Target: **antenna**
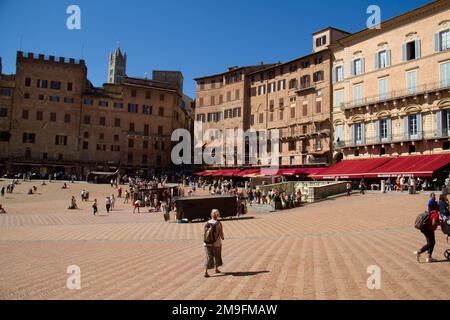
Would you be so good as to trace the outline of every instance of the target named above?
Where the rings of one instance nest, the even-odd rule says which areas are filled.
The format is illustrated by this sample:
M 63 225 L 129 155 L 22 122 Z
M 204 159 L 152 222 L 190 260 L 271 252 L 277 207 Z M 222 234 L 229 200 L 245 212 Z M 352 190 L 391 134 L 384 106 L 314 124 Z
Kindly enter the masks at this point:
M 84 59 L 84 42 L 82 42 L 81 54 L 81 58 Z
M 22 50 L 22 46 L 23 38 L 23 34 L 20 35 L 20 39 L 19 48 L 21 52 Z

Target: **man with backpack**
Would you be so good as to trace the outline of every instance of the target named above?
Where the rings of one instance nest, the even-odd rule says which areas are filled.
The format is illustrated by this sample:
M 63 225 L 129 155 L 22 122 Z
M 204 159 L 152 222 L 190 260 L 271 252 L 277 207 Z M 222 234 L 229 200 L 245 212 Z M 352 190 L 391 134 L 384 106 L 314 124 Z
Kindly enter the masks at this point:
M 430 210 L 423 214 L 419 215 L 416 221 L 415 227 L 421 231 L 424 235 L 427 241 L 427 243 L 423 248 L 418 251 L 413 252 L 416 256 L 418 262 L 420 262 L 420 255 L 428 250 L 428 257 L 425 261 L 428 263 L 437 261 L 431 257 L 435 246 L 435 231 L 437 227 L 440 223 L 439 212 L 439 208 L 437 203 L 434 203 L 429 206 Z
M 223 265 L 221 254 L 222 250 L 222 240 L 224 240 L 223 226 L 218 220 L 220 213 L 216 208 L 211 211 L 211 219 L 205 224 L 204 231 L 204 236 L 203 236 L 205 252 L 205 272 L 204 277 L 209 278 L 208 270 L 215 268 L 215 273 L 218 274 L 222 272 L 218 269 Z

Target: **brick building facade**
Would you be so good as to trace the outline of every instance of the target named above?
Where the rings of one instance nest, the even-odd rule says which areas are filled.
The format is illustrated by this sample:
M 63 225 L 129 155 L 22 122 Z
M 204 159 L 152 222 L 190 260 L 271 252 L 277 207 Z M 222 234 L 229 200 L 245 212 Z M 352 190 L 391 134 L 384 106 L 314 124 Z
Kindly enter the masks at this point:
M 63 172 L 67 174 L 85 175 L 88 171 L 97 170 L 109 171 L 119 169 L 129 172 L 148 172 L 155 168 L 170 167 L 171 132 L 181 126 L 190 127 L 191 116 L 186 112 L 185 104 L 190 101 L 182 92 L 182 72 L 158 71 L 158 80 L 168 74 L 168 81 L 143 79 L 125 76 L 118 82 L 105 84 L 99 88 L 94 87 L 87 78 L 87 68 L 84 61 L 18 52 L 17 57 L 16 74 L 9 76 L 3 75 L 0 79 L 0 86 L 2 93 L 0 97 L 0 138 L 1 162 L 5 171 L 28 171 L 43 173 Z
M 329 165 L 345 159 L 422 154 L 450 153 L 450 0 L 438 0 L 381 23 L 380 29 L 366 29 L 352 34 L 333 28 L 327 28 L 313 34 L 313 53 L 285 63 L 280 63 L 251 72 L 246 72 L 240 83 L 241 97 L 236 104 L 244 118 L 233 122 L 219 115 L 226 113 L 230 104 L 213 103 L 225 93 L 212 88 L 219 82 L 219 88 L 225 87 L 227 77 L 232 77 L 234 69 L 222 74 L 218 80 L 215 76 L 197 78 L 197 100 L 196 119 L 205 122 L 204 128 L 224 129 L 229 126 L 257 130 L 277 129 L 281 135 L 279 166 L 286 167 Z

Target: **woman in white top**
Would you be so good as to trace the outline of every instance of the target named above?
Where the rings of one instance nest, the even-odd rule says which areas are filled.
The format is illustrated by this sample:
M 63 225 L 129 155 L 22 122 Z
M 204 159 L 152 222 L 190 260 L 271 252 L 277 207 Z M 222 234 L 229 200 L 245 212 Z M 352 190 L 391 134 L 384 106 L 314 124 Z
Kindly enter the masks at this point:
M 222 250 L 222 240 L 224 240 L 224 236 L 223 227 L 221 223 L 218 219 L 220 216 L 220 212 L 216 209 L 211 210 L 211 218 L 205 226 L 205 228 L 213 226 L 215 229 L 215 241 L 212 243 L 204 243 L 205 253 L 206 256 L 204 265 L 205 267 L 205 272 L 204 276 L 209 278 L 208 270 L 215 268 L 215 273 L 218 274 L 222 272 L 218 269 L 223 265 L 221 254 Z

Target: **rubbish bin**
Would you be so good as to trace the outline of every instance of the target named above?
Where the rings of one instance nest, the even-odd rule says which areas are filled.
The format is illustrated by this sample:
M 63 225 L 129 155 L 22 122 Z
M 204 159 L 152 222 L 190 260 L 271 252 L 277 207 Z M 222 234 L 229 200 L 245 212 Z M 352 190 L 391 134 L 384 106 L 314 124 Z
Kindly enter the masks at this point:
M 386 192 L 386 187 L 385 180 L 382 180 L 381 183 L 381 192 L 384 193 Z
M 408 191 L 411 196 L 413 193 L 413 188 L 410 184 L 408 187 Z
M 412 194 L 416 194 L 417 188 L 416 181 L 414 178 L 412 181 Z

